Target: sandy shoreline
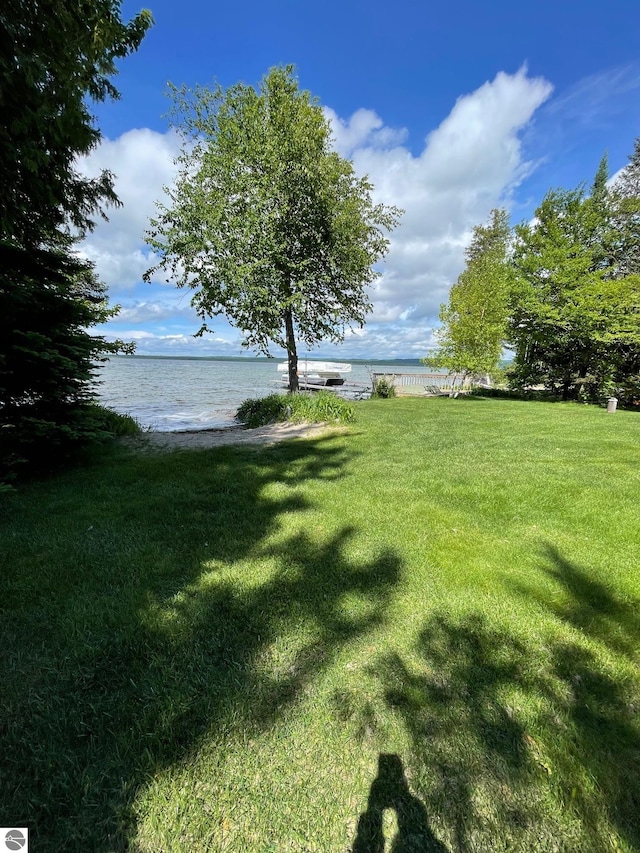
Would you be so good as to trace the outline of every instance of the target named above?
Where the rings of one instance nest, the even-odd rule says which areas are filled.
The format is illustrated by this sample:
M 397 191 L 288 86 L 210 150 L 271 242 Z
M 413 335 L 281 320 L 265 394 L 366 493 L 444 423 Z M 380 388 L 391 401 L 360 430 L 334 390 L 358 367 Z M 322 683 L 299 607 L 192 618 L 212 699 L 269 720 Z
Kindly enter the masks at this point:
M 204 430 L 167 432 L 145 432 L 137 436 L 127 437 L 121 440 L 125 445 L 134 449 L 154 451 L 170 451 L 180 449 L 204 449 L 233 444 L 255 444 L 266 445 L 297 437 L 314 437 L 322 433 L 326 426 L 325 424 L 299 424 L 277 423 L 253 429 L 236 426 Z

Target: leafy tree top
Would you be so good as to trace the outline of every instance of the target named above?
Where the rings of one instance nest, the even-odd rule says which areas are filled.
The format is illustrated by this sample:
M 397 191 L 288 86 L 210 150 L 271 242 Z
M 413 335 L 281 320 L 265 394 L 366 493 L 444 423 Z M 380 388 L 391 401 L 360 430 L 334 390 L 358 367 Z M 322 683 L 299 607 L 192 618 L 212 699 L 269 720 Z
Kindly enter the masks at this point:
M 451 371 L 475 375 L 490 373 L 497 368 L 502 352 L 503 341 L 506 333 L 508 300 L 512 286 L 513 272 L 508 253 L 511 233 L 508 214 L 504 209 L 494 209 L 486 225 L 479 225 L 474 228 L 472 241 L 465 251 L 467 266 L 452 287 L 448 304 L 441 306 L 440 319 L 443 325 L 437 334 L 439 348 L 424 361 L 430 366 L 443 367 Z
M 549 191 L 537 209 L 535 223 L 518 225 L 514 255 L 516 282 L 511 303 L 510 338 L 516 349 L 514 377 L 519 384 L 543 383 L 550 388 L 561 388 L 564 400 L 586 388 L 605 389 L 620 372 L 633 369 L 640 335 L 638 300 L 640 276 L 621 276 L 626 244 L 625 234 L 616 226 L 616 212 L 619 198 L 606 187 L 606 160 L 602 160 L 588 198 L 583 189 Z
M 292 66 L 272 68 L 257 89 L 240 83 L 224 91 L 220 86 L 174 89 L 174 119 L 185 140 L 175 186 L 168 189 L 170 204 L 158 206 L 158 217 L 152 221 L 147 241 L 162 258 L 152 272 L 161 267 L 179 286 L 193 289 L 192 302 L 202 320 L 202 332 L 211 316 L 222 313 L 244 333 L 245 344 L 268 355 L 271 344 L 286 347 L 291 361 L 296 358 L 295 338 L 311 347 L 322 339 L 341 340 L 348 325 L 362 325 L 371 305 L 365 288 L 379 276 L 373 265 L 388 251 L 387 231 L 396 225 L 400 210 L 372 202 L 370 182 L 356 176 L 352 164 L 332 150 L 330 126 L 317 101 L 299 87 Z

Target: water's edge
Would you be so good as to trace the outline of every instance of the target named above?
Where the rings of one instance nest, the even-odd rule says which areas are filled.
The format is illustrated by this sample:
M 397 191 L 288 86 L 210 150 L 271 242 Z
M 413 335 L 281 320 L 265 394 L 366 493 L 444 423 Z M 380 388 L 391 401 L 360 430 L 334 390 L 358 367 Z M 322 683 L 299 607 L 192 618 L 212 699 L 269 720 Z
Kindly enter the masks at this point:
M 97 377 L 99 381 L 97 396 L 102 404 L 118 412 L 132 415 L 144 429 L 160 431 L 198 430 L 233 426 L 235 412 L 244 400 L 268 395 L 282 389 L 281 376 L 277 373 L 277 360 L 146 357 L 113 357 L 98 369 Z M 371 373 L 383 371 L 413 372 L 425 371 L 418 363 L 398 362 L 387 364 L 377 363 L 352 363 L 352 371 L 348 376 L 348 382 L 371 388 Z

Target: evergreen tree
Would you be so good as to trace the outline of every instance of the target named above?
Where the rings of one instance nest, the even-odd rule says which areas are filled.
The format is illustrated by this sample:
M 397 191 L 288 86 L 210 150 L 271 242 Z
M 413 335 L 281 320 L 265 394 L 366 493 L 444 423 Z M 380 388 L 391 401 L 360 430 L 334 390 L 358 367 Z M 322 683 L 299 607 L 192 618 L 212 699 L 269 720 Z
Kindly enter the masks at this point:
M 620 275 L 640 274 L 640 137 L 635 140 L 634 151 L 629 158 L 629 162 L 617 179 L 614 189 L 615 204 L 614 219 L 616 231 L 618 235 L 617 250 Z
M 100 140 L 100 134 L 89 109 L 88 99 L 103 101 L 107 98 L 118 98 L 119 94 L 110 79 L 116 72 L 115 60 L 136 50 L 152 20 L 149 11 L 140 12 L 130 23 L 123 23 L 120 17 L 121 0 L 48 0 L 42 3 L 31 0 L 3 0 L 0 9 L 0 187 L 0 236 L 18 246 L 40 246 L 57 241 L 69 224 L 82 231 L 91 225 L 92 217 L 103 205 L 117 203 L 110 173 L 103 171 L 97 179 L 81 177 L 75 166 L 76 157 L 90 152 Z
M 29 0 L 4 0 L 0 10 L 0 182 L 4 190 L 0 196 L 0 442 L 0 478 L 21 458 L 32 460 L 52 455 L 49 449 L 94 433 L 88 407 L 94 363 L 115 347 L 86 331 L 109 316 L 104 289 L 97 280 L 91 264 L 80 260 L 73 252 L 74 238 L 93 226 L 92 216 L 116 201 L 111 175 L 105 171 L 94 181 L 81 176 L 74 165 L 77 157 L 91 151 L 101 138 L 86 101 L 119 96 L 109 78 L 116 72 L 115 60 L 135 50 L 151 23 L 150 13 L 142 12 L 127 24 L 120 21 L 120 0 L 50 0 L 46 3 Z

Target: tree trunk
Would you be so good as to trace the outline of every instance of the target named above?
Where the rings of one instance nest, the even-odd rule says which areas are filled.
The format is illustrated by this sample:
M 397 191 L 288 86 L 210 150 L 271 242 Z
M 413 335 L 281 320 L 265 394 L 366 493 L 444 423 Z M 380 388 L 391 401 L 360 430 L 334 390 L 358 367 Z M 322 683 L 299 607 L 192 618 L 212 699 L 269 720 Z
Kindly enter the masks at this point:
M 290 308 L 285 309 L 285 322 L 286 338 L 288 361 L 289 389 L 289 393 L 295 393 L 299 391 L 298 364 L 298 359 L 294 331 L 292 313 Z
M 564 402 L 568 401 L 569 397 L 569 392 L 571 381 L 569 380 L 564 380 L 562 388 L 562 401 Z

